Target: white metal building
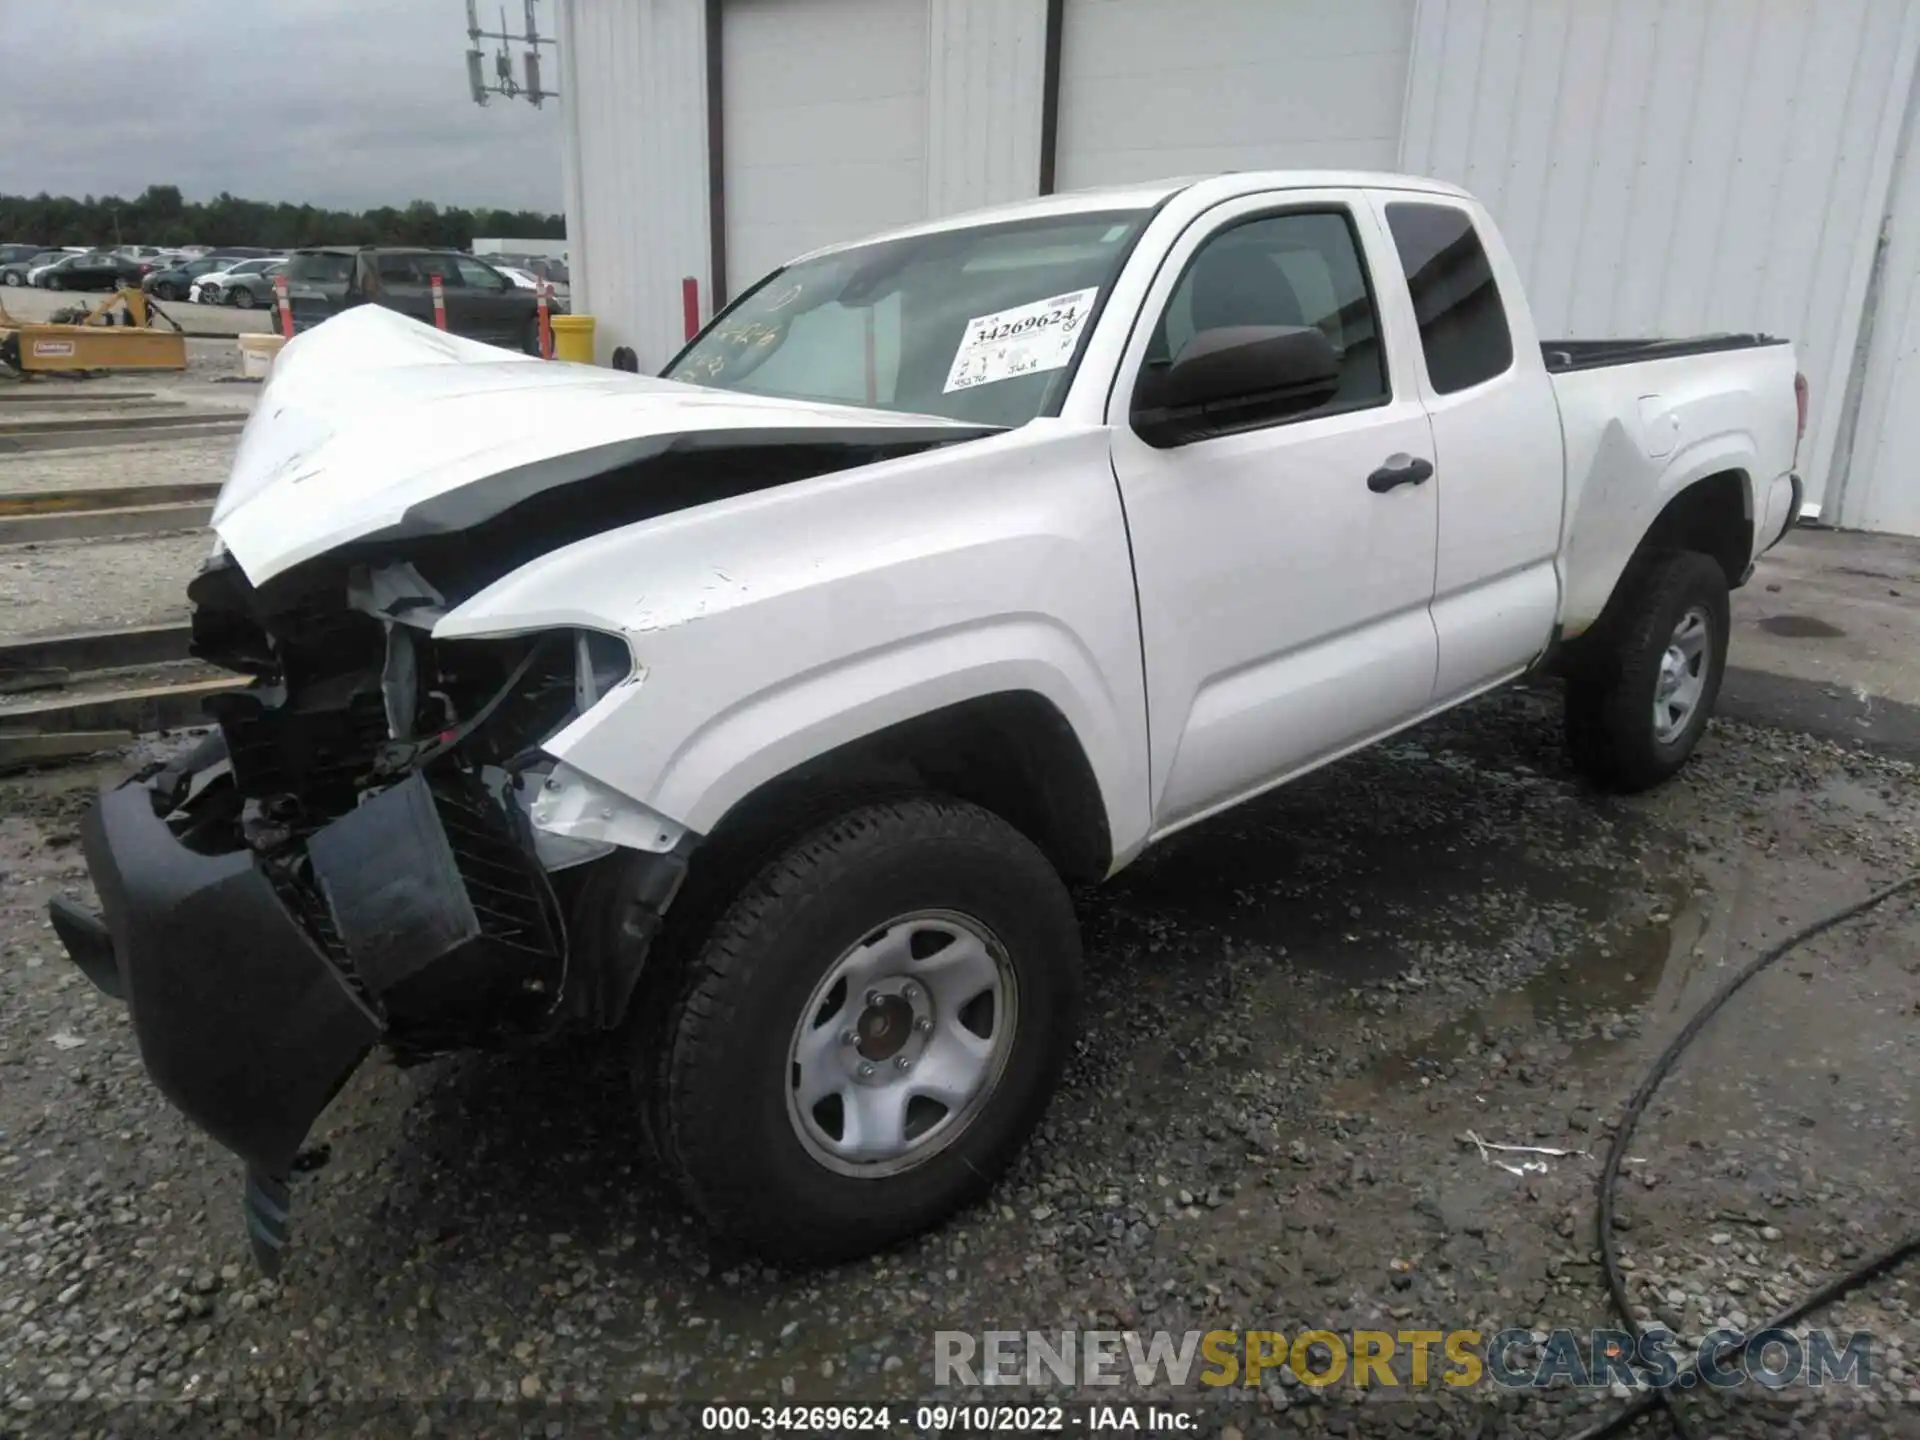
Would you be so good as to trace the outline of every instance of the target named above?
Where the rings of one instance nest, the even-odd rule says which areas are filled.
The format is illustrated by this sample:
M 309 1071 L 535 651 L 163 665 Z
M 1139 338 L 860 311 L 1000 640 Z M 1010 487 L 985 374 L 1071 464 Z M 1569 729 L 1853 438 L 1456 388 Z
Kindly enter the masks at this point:
M 1814 398 L 1803 462 L 1811 508 L 1833 524 L 1920 533 L 1920 147 L 1911 144 L 1920 0 L 560 0 L 569 238 L 575 311 L 598 316 L 601 353 L 630 344 L 646 369 L 663 365 L 683 338 L 683 276 L 697 280 L 702 315 L 794 253 L 880 228 L 1047 191 L 1202 171 L 1297 166 L 1403 169 L 1466 184 L 1490 205 L 1525 273 L 1542 334 L 1585 338 L 1761 329 L 1794 337 Z

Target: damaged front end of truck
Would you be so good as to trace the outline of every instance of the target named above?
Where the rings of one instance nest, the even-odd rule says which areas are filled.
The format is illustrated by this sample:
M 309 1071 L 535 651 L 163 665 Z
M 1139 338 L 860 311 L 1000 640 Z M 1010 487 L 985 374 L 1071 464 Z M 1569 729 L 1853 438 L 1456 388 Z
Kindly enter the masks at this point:
M 464 1048 L 501 1048 L 619 1022 L 654 930 L 683 875 L 692 838 L 553 760 L 539 745 L 634 673 L 623 638 L 573 629 L 490 640 L 435 641 L 430 628 L 445 599 L 410 567 L 352 568 L 332 594 L 317 590 L 265 602 L 231 562 L 205 571 L 193 584 L 195 653 L 255 677 L 255 685 L 209 702 L 218 729 L 185 757 L 106 794 L 83 823 L 82 840 L 101 903 L 98 917 L 62 901 L 53 919 L 71 954 L 100 987 L 127 1000 L 146 1067 L 171 1101 L 247 1164 L 246 1221 L 258 1257 L 270 1267 L 288 1238 L 288 1174 L 313 1122 L 376 1043 L 406 1062 Z M 621 851 L 621 916 L 571 914 L 582 866 Z
M 630 634 L 573 625 L 456 639 L 435 633 L 449 614 L 502 578 L 577 541 L 670 512 L 965 438 L 972 430 L 756 408 L 730 413 L 689 387 L 511 358 L 366 307 L 293 342 L 260 400 L 214 522 L 222 543 L 191 585 L 193 654 L 252 679 L 208 703 L 214 730 L 187 754 L 103 794 L 81 828 L 100 911 L 56 900 L 51 920 L 74 961 L 102 990 L 126 1001 L 146 1068 L 173 1104 L 246 1163 L 245 1221 L 257 1260 L 271 1272 L 289 1239 L 289 1178 L 315 1120 L 376 1045 L 405 1063 L 465 1048 L 500 1049 L 619 1025 L 698 836 L 542 748 L 644 674 Z

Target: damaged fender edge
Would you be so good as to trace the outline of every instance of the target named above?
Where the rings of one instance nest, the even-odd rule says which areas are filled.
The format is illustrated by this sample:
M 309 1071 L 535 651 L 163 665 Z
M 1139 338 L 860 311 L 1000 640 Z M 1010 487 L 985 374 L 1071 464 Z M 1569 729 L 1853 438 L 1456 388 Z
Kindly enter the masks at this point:
M 604 847 L 602 853 L 617 847 L 653 853 L 673 851 L 689 834 L 686 828 L 563 761 L 557 761 L 530 804 L 530 818 L 536 832 Z

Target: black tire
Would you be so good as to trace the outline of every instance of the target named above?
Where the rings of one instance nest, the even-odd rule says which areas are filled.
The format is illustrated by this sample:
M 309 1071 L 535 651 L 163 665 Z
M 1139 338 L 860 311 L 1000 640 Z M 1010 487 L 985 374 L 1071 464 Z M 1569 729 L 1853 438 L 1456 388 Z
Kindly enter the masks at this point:
M 44 282 L 46 288 L 57 291 L 66 289 L 65 282 L 59 275 L 49 275 Z
M 1730 630 L 1729 585 L 1718 562 L 1699 552 L 1664 552 L 1635 563 L 1567 680 L 1566 737 L 1573 762 L 1596 786 L 1623 793 L 1638 793 L 1666 781 L 1686 763 L 1710 719 L 1724 674 Z M 1705 685 L 1683 727 L 1665 740 L 1656 732 L 1655 699 L 1664 657 L 1681 621 L 1696 610 L 1706 618 L 1707 639 L 1699 670 Z
M 719 1232 L 776 1261 L 812 1266 L 866 1254 L 934 1225 L 984 1194 L 1026 1142 L 1056 1087 L 1078 1019 L 1080 954 L 1078 931 L 1068 892 L 1047 860 L 1025 836 L 979 807 L 939 797 L 913 796 L 858 803 L 779 852 L 740 888 L 681 977 L 678 998 L 642 1045 L 637 1067 L 655 1148 L 692 1206 Z M 1013 1034 L 996 1082 L 952 1140 L 913 1167 L 880 1178 L 836 1172 L 807 1151 L 789 1114 L 790 1044 L 810 997 L 840 957 L 888 922 L 924 909 L 958 913 L 992 932 L 1010 963 L 1017 998 Z
M 178 287 L 169 282 L 155 283 L 152 294 L 158 299 L 171 302 L 180 299 Z
M 228 304 L 241 309 L 250 309 L 254 307 L 255 301 L 251 292 L 246 286 L 237 286 L 228 294 Z
M 541 357 L 540 326 L 537 315 L 528 321 L 523 332 L 521 347 L 524 352 L 536 358 Z
M 24 282 L 22 276 L 17 272 L 13 271 L 5 272 L 4 279 L 5 286 L 14 287 L 20 287 Z

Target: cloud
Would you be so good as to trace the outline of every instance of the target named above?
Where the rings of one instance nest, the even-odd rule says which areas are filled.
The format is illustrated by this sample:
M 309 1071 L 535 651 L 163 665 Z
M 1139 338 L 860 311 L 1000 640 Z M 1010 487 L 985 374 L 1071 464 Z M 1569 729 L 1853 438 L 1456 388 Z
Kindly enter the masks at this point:
M 151 183 L 177 183 L 189 199 L 207 199 L 223 190 L 246 198 L 358 209 L 422 198 L 441 203 L 560 210 L 561 124 L 557 100 L 536 111 L 524 100 L 475 107 L 467 93 L 465 15 L 459 0 L 5 0 L 6 82 L 0 89 L 0 188 L 15 193 L 134 195 Z M 498 29 L 498 0 L 480 0 L 483 25 Z M 548 85 L 559 71 L 550 48 L 542 47 Z M 509 28 L 520 29 L 522 4 L 510 0 Z M 541 4 L 542 31 L 552 33 L 553 5 Z

